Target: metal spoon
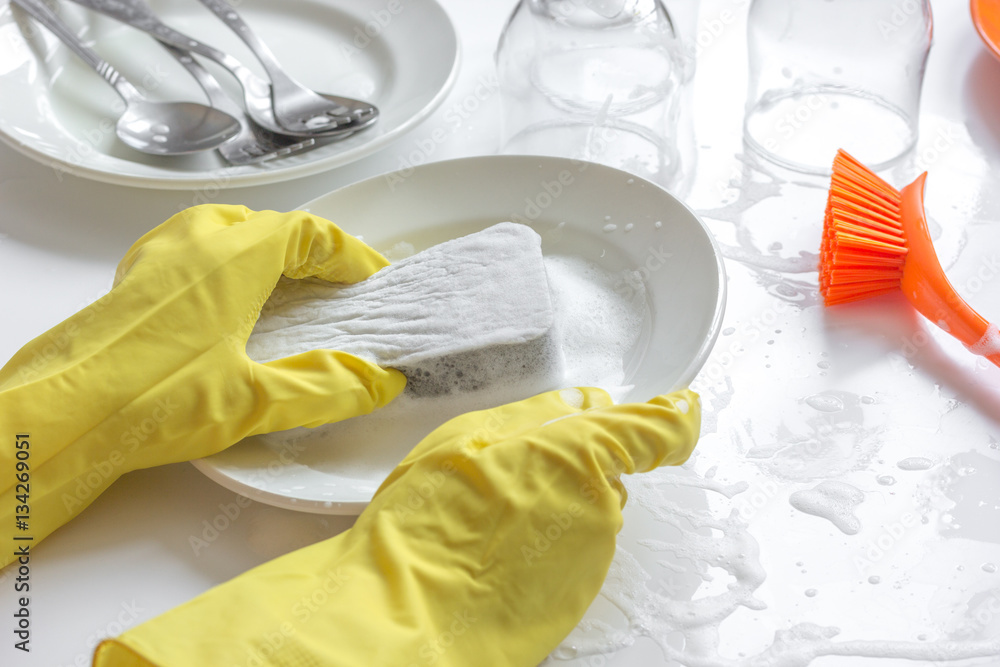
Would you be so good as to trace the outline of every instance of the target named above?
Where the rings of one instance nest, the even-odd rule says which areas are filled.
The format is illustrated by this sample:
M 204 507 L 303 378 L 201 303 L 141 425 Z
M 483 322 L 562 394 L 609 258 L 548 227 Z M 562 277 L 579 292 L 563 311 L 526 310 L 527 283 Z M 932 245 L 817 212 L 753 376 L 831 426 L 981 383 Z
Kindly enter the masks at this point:
M 55 13 L 39 0 L 12 0 L 20 7 L 51 31 L 82 59 L 111 84 L 126 103 L 126 109 L 117 122 L 116 133 L 123 142 L 139 151 L 159 155 L 176 155 L 217 148 L 240 130 L 239 122 L 230 115 L 209 106 L 190 102 L 154 102 L 148 100 L 116 70 L 82 42 Z
M 272 101 L 272 87 L 270 83 L 255 74 L 233 56 L 173 29 L 161 21 L 144 0 L 71 0 L 77 4 L 99 12 L 152 35 L 162 42 L 199 54 L 217 63 L 229 71 L 239 82 L 244 92 L 244 105 L 247 113 L 258 125 L 275 133 L 301 137 L 333 137 L 364 129 L 377 121 L 380 112 L 372 104 L 358 100 L 325 94 L 320 96 L 346 110 L 345 114 L 330 124 L 307 131 L 297 131 L 286 128 L 276 121 Z

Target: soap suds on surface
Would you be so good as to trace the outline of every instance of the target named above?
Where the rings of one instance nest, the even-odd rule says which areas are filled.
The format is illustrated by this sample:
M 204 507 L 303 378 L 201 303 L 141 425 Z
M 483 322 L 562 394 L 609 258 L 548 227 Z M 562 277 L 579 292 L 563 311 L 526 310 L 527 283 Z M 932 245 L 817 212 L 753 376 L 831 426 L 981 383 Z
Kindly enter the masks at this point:
M 824 481 L 812 489 L 793 492 L 789 499 L 790 504 L 800 511 L 826 519 L 847 535 L 855 535 L 861 530 L 861 522 L 854 514 L 855 509 L 865 500 L 864 492 L 846 483 L 834 481 Z
M 879 660 L 909 660 L 935 664 L 1000 655 L 1000 640 L 963 636 L 961 641 L 916 636 L 916 641 L 872 639 L 840 639 L 841 628 L 804 622 L 776 629 L 770 642 L 738 655 L 720 654 L 720 633 L 724 623 L 735 616 L 768 608 L 755 594 L 767 579 L 759 546 L 734 504 L 712 502 L 714 490 L 685 466 L 679 469 L 663 469 L 622 479 L 629 493 L 629 511 L 649 512 L 663 527 L 664 540 L 638 539 L 637 544 L 664 558 L 654 563 L 660 572 L 641 562 L 637 551 L 618 547 L 598 601 L 610 603 L 621 614 L 624 624 L 585 618 L 543 664 L 550 667 L 569 660 L 575 666 L 631 664 L 609 656 L 635 646 L 642 637 L 656 643 L 664 657 L 662 663 L 687 667 L 806 667 L 823 658 L 858 658 L 860 662 L 844 660 L 844 664 L 880 664 Z M 704 488 L 710 497 L 699 500 L 683 494 L 685 489 Z M 801 594 L 818 601 L 824 596 L 818 588 L 805 588 Z M 872 586 L 882 582 L 877 574 L 866 579 Z M 721 578 L 709 593 L 704 590 Z M 749 490 L 744 481 L 741 493 Z

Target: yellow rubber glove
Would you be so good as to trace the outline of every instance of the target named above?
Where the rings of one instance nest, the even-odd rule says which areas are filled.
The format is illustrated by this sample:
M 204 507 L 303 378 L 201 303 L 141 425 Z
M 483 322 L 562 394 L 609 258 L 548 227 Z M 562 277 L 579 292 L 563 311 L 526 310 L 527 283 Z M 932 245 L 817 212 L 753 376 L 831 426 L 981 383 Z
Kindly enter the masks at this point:
M 94 667 L 214 667 L 235 665 L 286 667 L 404 667 L 422 665 L 465 667 L 472 665 L 535 667 L 576 625 L 600 590 L 613 556 L 626 496 L 617 475 L 683 463 L 691 452 L 699 435 L 700 409 L 697 396 L 687 390 L 645 403 L 613 406 L 607 394 L 597 388 L 546 393 L 508 406 L 459 416 L 432 432 L 389 476 L 351 530 L 266 563 L 98 647 Z
M 244 347 L 263 305 L 282 274 L 296 279 L 312 275 L 338 284 L 360 281 L 388 264 L 381 255 L 326 220 L 304 213 L 254 212 L 239 206 L 203 206 L 185 210 L 143 236 L 127 253 L 118 268 L 114 285 L 107 295 L 25 346 L 0 371 L 0 471 L 0 523 L 5 533 L 34 539 L 13 544 L 33 545 L 72 518 L 122 474 L 131 470 L 207 456 L 230 446 L 246 436 L 305 425 L 314 426 L 370 412 L 392 400 L 406 386 L 403 375 L 337 351 L 315 351 L 260 365 L 247 358 Z M 13 560 L 13 549 L 3 548 L 3 565 Z

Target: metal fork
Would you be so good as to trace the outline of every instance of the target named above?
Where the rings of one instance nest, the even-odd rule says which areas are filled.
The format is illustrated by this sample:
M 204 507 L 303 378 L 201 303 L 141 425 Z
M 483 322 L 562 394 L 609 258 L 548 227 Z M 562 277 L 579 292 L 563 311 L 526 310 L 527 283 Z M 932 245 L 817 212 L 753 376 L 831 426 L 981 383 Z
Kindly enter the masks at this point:
M 188 52 L 161 42 L 163 47 L 181 63 L 196 80 L 205 93 L 211 105 L 232 115 L 240 124 L 240 132 L 217 149 L 226 161 L 234 165 L 256 164 L 268 160 L 302 151 L 315 145 L 317 141 L 313 138 L 292 137 L 274 133 L 261 127 L 250 121 L 236 103 L 232 101 L 215 78 Z
M 347 122 L 367 123 L 367 119 L 378 115 L 374 106 L 349 108 L 317 93 L 300 83 L 287 72 L 267 45 L 253 32 L 236 11 L 235 7 L 225 0 L 199 0 L 203 4 L 236 33 L 255 55 L 265 70 L 271 82 L 271 98 L 275 120 L 282 128 L 298 133 L 316 132 L 336 128 Z

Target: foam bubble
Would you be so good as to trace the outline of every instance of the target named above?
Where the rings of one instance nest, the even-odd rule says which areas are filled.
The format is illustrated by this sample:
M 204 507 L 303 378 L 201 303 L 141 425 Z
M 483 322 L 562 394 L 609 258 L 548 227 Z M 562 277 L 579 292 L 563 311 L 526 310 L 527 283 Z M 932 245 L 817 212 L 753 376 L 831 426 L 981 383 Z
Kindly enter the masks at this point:
M 918 471 L 930 469 L 933 465 L 933 461 L 923 457 L 909 457 L 898 462 L 897 467 L 902 470 L 909 471 Z
M 969 351 L 977 355 L 986 357 L 1000 354 L 1000 328 L 997 324 L 990 323 L 981 339 L 974 344 L 968 347 Z
M 845 534 L 854 535 L 860 531 L 861 522 L 854 514 L 855 508 L 863 502 L 865 497 L 862 491 L 846 483 L 833 481 L 824 481 L 812 489 L 794 492 L 789 499 L 790 504 L 800 511 L 827 519 Z

